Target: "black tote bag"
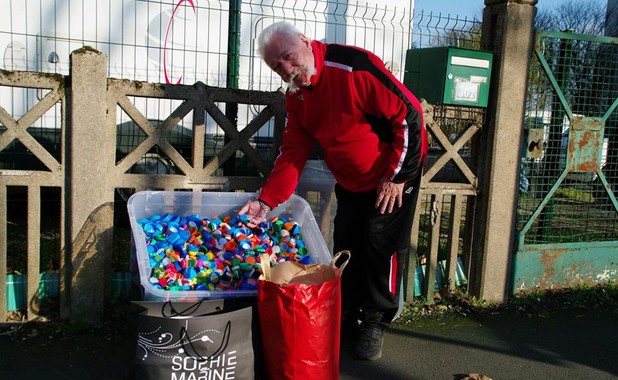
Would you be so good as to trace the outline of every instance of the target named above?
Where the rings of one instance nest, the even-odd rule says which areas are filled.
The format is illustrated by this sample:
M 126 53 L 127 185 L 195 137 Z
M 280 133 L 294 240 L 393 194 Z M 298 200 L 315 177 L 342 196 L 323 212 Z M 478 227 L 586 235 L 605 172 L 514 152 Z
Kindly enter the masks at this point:
M 180 302 L 133 302 L 144 309 L 136 317 L 136 347 L 133 374 L 134 379 L 180 380 L 251 379 L 261 379 L 259 367 L 260 360 L 256 361 L 254 346 L 259 345 L 256 334 L 258 330 L 255 306 L 235 300 L 205 300 L 194 303 Z

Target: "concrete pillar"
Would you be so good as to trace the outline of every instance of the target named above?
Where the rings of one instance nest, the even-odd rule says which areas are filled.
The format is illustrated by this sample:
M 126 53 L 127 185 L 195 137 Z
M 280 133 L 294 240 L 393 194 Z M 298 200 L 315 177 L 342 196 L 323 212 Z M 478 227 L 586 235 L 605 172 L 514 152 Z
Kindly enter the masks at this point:
M 473 249 L 473 262 L 470 288 L 473 294 L 483 299 L 496 302 L 506 302 L 510 289 L 511 260 L 516 248 L 516 212 L 519 174 L 520 146 L 522 141 L 527 77 L 534 33 L 533 27 L 537 0 L 486 0 L 483 14 L 482 49 L 492 51 L 494 55 L 487 119 L 480 137 L 480 152 L 483 152 L 479 162 L 479 194 L 476 205 L 476 216 Z
M 109 127 L 106 121 L 106 98 L 107 86 L 106 57 L 102 53 L 85 46 L 71 54 L 71 83 L 69 103 L 70 116 L 66 128 L 66 138 L 67 144 L 65 198 L 67 206 L 66 227 L 66 258 L 70 263 L 64 270 L 64 286 L 69 291 L 63 303 L 65 316 L 76 321 L 98 324 L 103 321 L 105 300 L 109 298 L 111 283 L 112 230 L 113 224 L 113 188 L 107 176 L 111 176 L 114 167 L 115 147 L 115 130 Z

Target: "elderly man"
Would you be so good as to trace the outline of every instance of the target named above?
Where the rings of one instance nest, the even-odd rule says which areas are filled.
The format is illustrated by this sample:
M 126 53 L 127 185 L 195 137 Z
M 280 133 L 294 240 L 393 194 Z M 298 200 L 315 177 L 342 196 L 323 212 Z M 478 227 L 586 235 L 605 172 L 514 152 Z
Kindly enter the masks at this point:
M 336 179 L 337 214 L 334 221 L 334 251 L 350 250 L 352 257 L 342 278 L 342 302 L 344 321 L 361 330 L 354 350 L 358 359 L 375 360 L 381 358 L 384 332 L 398 311 L 399 288 L 409 249 L 410 234 L 421 175 L 427 152 L 427 138 L 420 104 L 410 91 L 387 70 L 381 60 L 371 52 L 352 46 L 324 43 L 310 39 L 290 24 L 280 21 L 266 28 L 258 38 L 258 51 L 265 63 L 289 85 L 286 95 L 287 123 L 280 152 L 271 174 L 257 199 L 246 203 L 239 213 L 248 214 L 257 224 L 265 218 L 271 209 L 289 198 L 293 192 L 315 142 L 319 142 L 324 152 L 324 160 Z

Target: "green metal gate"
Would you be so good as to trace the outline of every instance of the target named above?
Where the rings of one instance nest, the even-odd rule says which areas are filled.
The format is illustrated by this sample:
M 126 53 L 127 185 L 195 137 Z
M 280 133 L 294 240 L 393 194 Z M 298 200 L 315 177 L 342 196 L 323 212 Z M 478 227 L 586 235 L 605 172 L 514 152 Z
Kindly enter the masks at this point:
M 537 31 L 529 76 L 525 124 L 525 137 L 520 176 L 520 192 L 518 206 L 518 248 L 513 263 L 513 292 L 530 289 L 548 289 L 600 283 L 618 278 L 618 152 L 618 38 L 582 35 L 568 32 Z

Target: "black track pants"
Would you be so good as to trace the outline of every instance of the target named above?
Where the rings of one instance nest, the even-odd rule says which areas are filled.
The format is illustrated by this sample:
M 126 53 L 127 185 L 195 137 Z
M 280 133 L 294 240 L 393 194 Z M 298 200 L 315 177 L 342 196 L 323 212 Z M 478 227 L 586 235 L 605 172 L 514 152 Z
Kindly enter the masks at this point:
M 337 185 L 335 189 L 337 200 L 337 212 L 334 222 L 334 251 L 350 250 L 351 258 L 342 275 L 342 291 L 343 311 L 353 315 L 357 314 L 361 320 L 388 325 L 396 314 L 399 306 L 399 297 L 400 285 L 410 248 L 410 236 L 420 181 L 420 177 L 414 181 L 408 182 L 404 188 L 402 207 L 394 209 L 392 213 L 382 214 L 374 207 L 377 195 L 375 191 L 356 193 L 347 191 Z

